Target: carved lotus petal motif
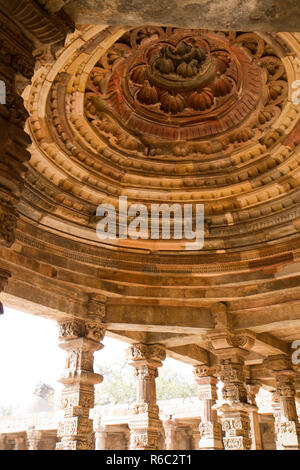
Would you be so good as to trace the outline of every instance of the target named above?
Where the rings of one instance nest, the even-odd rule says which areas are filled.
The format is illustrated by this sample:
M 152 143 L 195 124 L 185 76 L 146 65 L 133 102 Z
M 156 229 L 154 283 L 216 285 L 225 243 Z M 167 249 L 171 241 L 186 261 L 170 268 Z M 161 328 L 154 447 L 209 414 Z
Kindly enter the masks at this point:
M 195 61 L 193 61 L 189 63 L 183 62 L 178 66 L 176 71 L 178 75 L 180 75 L 185 78 L 190 77 L 192 77 L 196 75 L 198 71 L 197 62 Z
M 259 113 L 258 120 L 261 125 L 262 125 L 266 123 L 271 120 L 273 116 L 271 111 L 267 110 L 263 110 Z
M 145 67 L 143 66 L 139 66 L 134 69 L 131 74 L 131 80 L 135 83 L 139 84 L 143 84 L 145 80 Z
M 175 71 L 173 61 L 170 59 L 166 57 L 163 57 L 158 60 L 157 65 L 158 69 L 161 73 L 166 74 L 172 73 Z
M 193 92 L 190 96 L 188 102 L 189 106 L 195 110 L 203 111 L 210 108 L 213 105 L 214 101 L 214 97 L 211 89 L 205 87 L 201 93 L 197 91 Z
M 166 92 L 162 94 L 161 99 L 161 108 L 164 112 L 169 113 L 176 114 L 179 112 L 183 111 L 185 106 L 183 97 L 180 95 L 172 95 L 167 92 Z
M 159 98 L 158 97 L 158 93 L 156 87 L 154 86 L 149 85 L 145 84 L 140 90 L 137 95 L 138 100 L 142 103 L 147 105 L 151 105 L 157 103 Z
M 253 135 L 253 130 L 248 128 L 245 128 L 240 130 L 231 136 L 230 140 L 233 144 L 233 142 L 237 142 L 241 143 L 242 142 L 246 142 L 251 139 L 252 139 Z
M 278 83 L 272 83 L 269 88 L 269 96 L 272 100 L 276 100 L 281 94 L 283 90 L 283 89 L 280 83 L 276 82 Z
M 224 55 L 220 55 L 219 57 L 218 55 L 217 62 L 219 71 L 223 74 L 229 66 L 230 64 L 230 59 L 229 57 Z
M 232 83 L 229 78 L 225 77 L 223 77 L 219 79 L 213 84 L 213 90 L 215 97 L 221 97 L 225 96 L 229 93 L 231 92 L 233 86 Z

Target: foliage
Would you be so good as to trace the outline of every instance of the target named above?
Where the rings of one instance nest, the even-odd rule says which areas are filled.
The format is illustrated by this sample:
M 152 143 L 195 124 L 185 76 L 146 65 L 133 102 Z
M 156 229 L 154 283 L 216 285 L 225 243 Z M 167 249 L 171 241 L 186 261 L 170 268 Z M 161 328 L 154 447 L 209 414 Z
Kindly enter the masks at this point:
M 19 406 L 15 404 L 11 404 L 9 405 L 5 405 L 7 406 L 1 405 L 0 408 L 0 416 L 12 416 L 14 414 L 18 407 Z
M 133 372 L 133 368 L 125 362 L 123 355 L 117 355 L 104 362 L 96 362 L 94 370 L 104 376 L 104 382 L 96 387 L 96 405 L 119 404 L 130 404 L 135 402 L 136 398 L 136 384 Z M 181 398 L 197 396 L 197 386 L 194 381 L 191 373 L 187 373 L 171 363 L 167 361 L 159 371 L 159 376 L 157 380 L 157 400 L 166 400 L 174 398 Z

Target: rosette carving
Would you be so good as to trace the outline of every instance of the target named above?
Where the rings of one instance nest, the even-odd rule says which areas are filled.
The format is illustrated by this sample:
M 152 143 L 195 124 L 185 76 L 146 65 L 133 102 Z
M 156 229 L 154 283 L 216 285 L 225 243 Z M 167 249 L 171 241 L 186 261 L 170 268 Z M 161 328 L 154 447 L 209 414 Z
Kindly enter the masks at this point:
M 139 151 L 146 156 L 150 151 L 164 155 L 165 150 L 162 144 L 151 142 L 157 137 L 169 142 L 168 151 L 178 156 L 177 146 L 172 142 L 179 139 L 178 126 L 184 124 L 185 129 L 184 138 L 187 142 L 185 153 L 202 152 L 207 142 L 201 146 L 200 142 L 208 138 L 213 134 L 219 144 L 211 148 L 208 153 L 216 153 L 222 148 L 242 146 L 254 137 L 259 138 L 261 128 L 271 125 L 287 97 L 287 85 L 285 69 L 281 60 L 265 41 L 254 33 L 240 34 L 232 33 L 229 41 L 225 34 L 202 31 L 187 32 L 179 29 L 167 30 L 163 28 L 148 27 L 134 29 L 128 32 L 112 46 L 96 65 L 92 72 L 87 86 L 86 109 L 89 118 L 99 131 L 101 126 L 96 125 L 102 118 L 101 113 L 106 113 L 113 119 L 120 132 L 124 134 L 124 144 L 133 134 L 141 143 Z M 209 113 L 213 113 L 217 123 L 217 127 L 211 125 Z M 245 118 L 251 116 L 246 127 L 244 124 Z M 129 109 L 135 110 L 130 118 Z M 226 138 L 222 137 L 225 131 L 229 134 Z M 196 151 L 195 137 L 199 147 Z M 95 101 L 97 96 L 98 105 L 94 107 Z M 255 60 L 250 61 L 249 56 L 253 56 Z M 166 129 L 162 132 L 163 125 L 167 125 Z M 193 139 L 193 146 L 188 142 Z

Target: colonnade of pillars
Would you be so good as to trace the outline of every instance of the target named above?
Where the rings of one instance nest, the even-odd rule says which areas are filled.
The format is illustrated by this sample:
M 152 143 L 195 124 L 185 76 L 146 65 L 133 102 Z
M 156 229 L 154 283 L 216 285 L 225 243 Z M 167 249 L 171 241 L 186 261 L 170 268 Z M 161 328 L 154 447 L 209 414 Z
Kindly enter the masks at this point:
M 199 389 L 199 399 L 202 403 L 203 412 L 199 428 L 194 432 L 199 438 L 198 448 L 204 450 L 239 450 L 262 449 L 255 397 L 259 389 L 259 384 L 246 376 L 244 360 L 253 344 L 253 337 L 246 335 L 238 336 L 224 332 L 214 332 L 211 337 L 214 354 L 219 359 L 216 365 L 199 365 L 194 367 L 195 378 Z M 89 314 L 86 320 L 68 320 L 60 323 L 59 346 L 67 352 L 65 373 L 60 380 L 63 385 L 61 405 L 64 411 L 64 417 L 58 427 L 58 437 L 62 440 L 57 444 L 56 449 L 76 449 L 86 450 L 94 448 L 93 426 L 88 413 L 94 406 L 94 385 L 102 381 L 102 377 L 93 372 L 93 353 L 102 347 L 101 342 L 105 333 L 105 326 L 102 321 L 105 307 L 101 302 L 91 301 L 89 305 Z M 137 386 L 137 399 L 133 416 L 129 423 L 130 435 L 130 448 L 138 450 L 161 450 L 161 436 L 165 436 L 166 447 L 171 450 L 174 446 L 174 431 L 170 422 L 164 426 L 159 417 L 159 410 L 156 398 L 156 378 L 167 353 L 161 344 L 140 344 L 132 344 L 128 350 L 127 359 L 134 368 Z M 268 358 L 267 365 L 276 380 L 276 391 L 274 395 L 274 409 L 277 445 L 277 449 L 300 449 L 300 426 L 296 412 L 295 397 L 294 372 L 287 357 L 282 355 Z M 217 388 L 219 380 L 223 383 L 222 400 L 217 400 Z

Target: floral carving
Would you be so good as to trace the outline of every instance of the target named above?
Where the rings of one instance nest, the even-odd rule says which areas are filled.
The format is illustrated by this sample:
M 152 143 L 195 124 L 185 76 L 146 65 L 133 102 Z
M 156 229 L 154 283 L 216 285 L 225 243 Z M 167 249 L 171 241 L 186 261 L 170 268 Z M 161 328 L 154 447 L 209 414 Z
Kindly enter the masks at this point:
M 80 320 L 74 319 L 76 320 L 61 322 L 59 325 L 59 340 L 72 339 L 82 337 L 84 333 L 84 322 Z
M 153 140 L 158 137 L 168 143 L 168 151 L 179 157 L 177 140 L 186 140 L 184 154 L 203 153 L 217 153 L 223 148 L 242 146 L 254 138 L 259 138 L 262 129 L 271 125 L 280 112 L 280 108 L 287 97 L 287 85 L 285 69 L 281 60 L 265 41 L 253 33 L 231 34 L 229 42 L 225 34 L 202 31 L 188 32 L 184 30 L 176 29 L 172 31 L 154 27 L 132 29 L 112 46 L 96 65 L 91 73 L 87 88 L 85 109 L 87 116 L 101 134 L 103 130 L 103 113 L 109 117 L 110 125 L 108 132 L 122 134 L 123 138 L 118 140 L 118 144 L 121 148 L 134 135 L 138 142 L 131 150 L 137 150 L 146 156 L 151 152 L 151 155 L 165 154 L 165 147 L 157 142 L 154 147 Z M 209 114 L 213 112 L 216 119 L 212 127 Z M 178 127 L 184 123 L 185 133 L 178 133 Z M 213 146 L 207 139 L 213 135 L 216 140 Z M 246 127 L 243 123 L 246 117 L 251 115 Z M 255 56 L 255 61 L 249 60 L 249 55 Z M 228 132 L 228 138 L 223 137 L 224 132 Z M 135 109 L 130 116 L 129 109 Z

